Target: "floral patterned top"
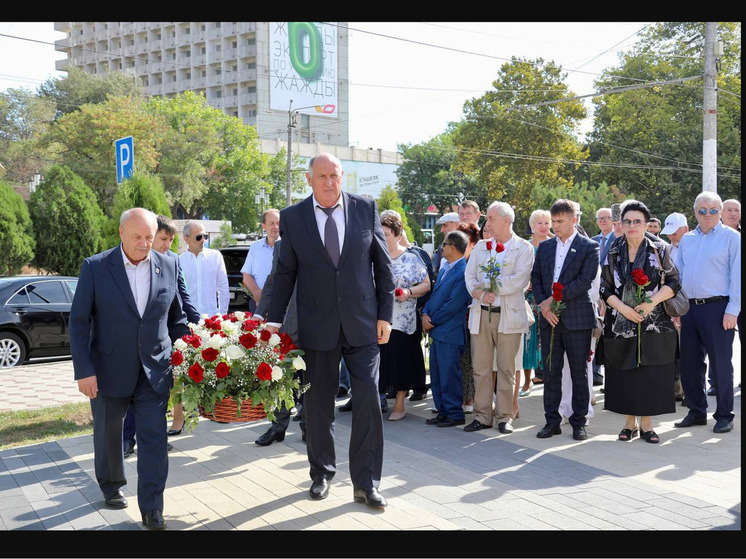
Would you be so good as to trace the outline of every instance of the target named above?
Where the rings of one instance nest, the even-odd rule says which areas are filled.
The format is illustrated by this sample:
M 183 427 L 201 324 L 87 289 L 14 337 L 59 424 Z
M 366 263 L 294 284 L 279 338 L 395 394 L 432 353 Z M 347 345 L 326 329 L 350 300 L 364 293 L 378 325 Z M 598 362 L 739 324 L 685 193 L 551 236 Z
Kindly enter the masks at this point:
M 410 251 L 406 251 L 392 259 L 392 266 L 395 288 L 410 288 L 425 280 L 427 276 L 427 269 L 418 255 Z M 416 306 L 417 298 L 410 298 L 403 302 L 395 299 L 392 323 L 392 328 L 411 335 L 415 332 L 417 317 Z

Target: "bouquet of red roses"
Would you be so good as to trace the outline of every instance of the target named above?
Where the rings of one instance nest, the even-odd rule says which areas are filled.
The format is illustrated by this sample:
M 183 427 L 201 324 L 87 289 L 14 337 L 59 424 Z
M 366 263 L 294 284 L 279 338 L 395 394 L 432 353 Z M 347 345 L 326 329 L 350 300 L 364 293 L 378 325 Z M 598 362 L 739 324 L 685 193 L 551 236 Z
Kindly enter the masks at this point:
M 644 288 L 651 283 L 649 277 L 647 276 L 642 268 L 632 269 L 631 275 L 633 280 L 636 285 L 635 300 L 635 306 L 636 306 L 642 303 L 653 303 Z M 637 366 L 640 367 L 641 357 L 641 330 L 642 324 L 641 322 L 637 324 L 638 334 Z M 643 311 L 639 310 L 640 315 L 643 315 Z
M 563 301 L 563 292 L 564 286 L 558 282 L 554 282 L 552 285 L 552 300 L 550 305 L 550 309 L 558 318 L 562 310 L 566 308 L 566 305 Z M 548 365 L 551 371 L 551 359 L 555 327 L 553 325 L 550 340 L 550 348 Z
M 499 280 L 500 270 L 500 265 L 497 261 L 497 255 L 505 250 L 504 244 L 497 242 L 494 245 L 495 254 L 492 254 L 493 246 L 493 240 L 486 240 L 486 248 L 490 253 L 490 257 L 480 268 L 484 273 L 485 282 L 490 285 L 486 291 L 496 293 L 499 289 L 500 284 Z M 490 323 L 492 314 L 491 312 L 492 306 L 490 303 L 489 308 L 490 310 L 488 318 Z

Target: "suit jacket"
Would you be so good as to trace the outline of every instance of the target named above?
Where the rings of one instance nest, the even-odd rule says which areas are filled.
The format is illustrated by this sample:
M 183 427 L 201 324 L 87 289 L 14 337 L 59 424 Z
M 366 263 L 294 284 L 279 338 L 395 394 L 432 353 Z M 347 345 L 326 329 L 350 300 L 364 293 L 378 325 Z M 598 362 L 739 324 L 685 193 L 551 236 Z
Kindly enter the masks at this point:
M 604 262 L 609 251 L 616 238 L 614 231 L 612 231 L 604 247 L 602 252 L 600 252 L 599 257 L 600 265 L 603 266 Z M 599 234 L 592 237 L 591 239 L 595 241 L 600 245 L 603 234 L 599 233 Z
M 274 290 L 274 275 L 276 272 L 280 253 L 281 239 L 277 239 L 274 246 L 271 271 L 265 280 L 262 290 L 262 295 L 255 314 L 259 315 L 264 318 L 267 315 Z M 280 331 L 285 332 L 297 343 L 298 324 L 297 315 L 296 290 L 294 289 L 283 321 L 283 325 Z
M 139 314 L 125 270 L 120 246 L 85 259 L 82 265 L 70 315 L 70 339 L 75 379 L 80 379 L 96 375 L 99 393 L 112 397 L 125 397 L 132 394 L 142 367 L 153 389 L 160 394 L 168 393 L 173 384 L 171 360 L 172 342 L 189 331 L 178 293 L 178 261 L 151 250 L 150 261 L 150 290 L 143 316 Z
M 599 271 L 599 245 L 594 241 L 577 233 L 571 245 L 557 281 L 563 285 L 563 300 L 567 307 L 559 314 L 560 321 L 568 330 L 593 329 L 596 325 L 595 312 L 589 291 Z M 532 289 L 538 305 L 552 295 L 552 289 L 557 241 L 556 237 L 544 241 L 539 244 L 532 272 Z M 540 313 L 540 326 L 545 327 L 549 325 Z
M 430 337 L 438 341 L 459 345 L 465 345 L 466 327 L 466 310 L 471 297 L 466 289 L 464 276 L 466 265 L 465 259 L 461 259 L 450 268 L 444 278 L 441 271 L 430 298 L 424 308 L 422 314 L 428 315 L 434 327 L 429 332 Z
M 376 205 L 373 200 L 342 192 L 345 217 L 344 241 L 337 268 L 331 261 L 318 230 L 311 196 L 296 204 L 281 210 L 280 219 L 282 240 L 268 316 L 268 322 L 282 322 L 294 287 L 297 289 L 298 345 L 304 349 L 326 351 L 336 346 L 341 328 L 348 342 L 353 346 L 362 346 L 377 342 L 376 320 L 393 321 L 394 283 L 391 262 Z

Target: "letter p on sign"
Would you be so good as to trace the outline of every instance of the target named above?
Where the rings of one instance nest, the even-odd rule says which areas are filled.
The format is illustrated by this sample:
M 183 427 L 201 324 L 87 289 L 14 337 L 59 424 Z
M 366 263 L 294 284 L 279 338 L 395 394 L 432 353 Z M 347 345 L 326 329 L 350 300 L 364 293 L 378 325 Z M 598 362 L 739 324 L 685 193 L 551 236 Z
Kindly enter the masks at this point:
M 134 158 L 133 139 L 131 135 L 130 137 L 121 138 L 115 141 L 115 149 L 117 180 L 117 184 L 121 184 L 122 181 L 130 177 L 133 173 L 134 168 L 133 166 Z

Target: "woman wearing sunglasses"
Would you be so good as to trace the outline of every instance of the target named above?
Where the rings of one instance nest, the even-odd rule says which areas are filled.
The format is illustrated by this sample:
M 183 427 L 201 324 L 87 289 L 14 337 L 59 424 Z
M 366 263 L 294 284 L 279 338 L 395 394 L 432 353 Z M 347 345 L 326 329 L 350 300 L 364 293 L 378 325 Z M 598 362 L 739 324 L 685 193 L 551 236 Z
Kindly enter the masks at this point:
M 652 415 L 676 412 L 674 394 L 674 363 L 677 350 L 677 332 L 671 319 L 664 311 L 661 303 L 674 295 L 680 288 L 678 273 L 671 260 L 668 245 L 645 235 L 650 217 L 649 209 L 641 202 L 629 199 L 621 208 L 622 236 L 613 245 L 603 266 L 600 293 L 607 305 L 603 342 L 605 371 L 605 410 L 626 415 L 625 424 L 618 437 L 622 441 L 630 441 L 640 433 L 640 437 L 648 443 L 658 443 L 660 439 L 652 426 Z M 660 277 L 661 265 L 665 273 L 665 284 L 661 286 Z

